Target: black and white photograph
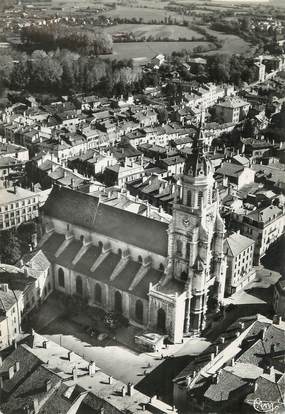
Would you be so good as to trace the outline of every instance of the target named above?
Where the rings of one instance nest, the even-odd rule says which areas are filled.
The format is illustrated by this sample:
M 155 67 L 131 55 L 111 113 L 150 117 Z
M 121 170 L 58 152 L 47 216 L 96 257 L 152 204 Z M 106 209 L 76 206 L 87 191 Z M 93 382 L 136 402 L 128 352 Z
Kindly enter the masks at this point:
M 285 0 L 0 0 L 0 414 L 285 414 Z

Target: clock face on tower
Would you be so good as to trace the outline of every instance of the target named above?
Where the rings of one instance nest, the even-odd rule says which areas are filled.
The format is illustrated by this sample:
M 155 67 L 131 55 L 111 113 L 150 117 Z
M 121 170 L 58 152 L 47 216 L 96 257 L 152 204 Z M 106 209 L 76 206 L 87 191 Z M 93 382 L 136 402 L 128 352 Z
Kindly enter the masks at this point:
M 183 215 L 181 219 L 181 223 L 183 227 L 189 229 L 194 227 L 195 225 L 195 220 L 194 218 L 187 215 Z

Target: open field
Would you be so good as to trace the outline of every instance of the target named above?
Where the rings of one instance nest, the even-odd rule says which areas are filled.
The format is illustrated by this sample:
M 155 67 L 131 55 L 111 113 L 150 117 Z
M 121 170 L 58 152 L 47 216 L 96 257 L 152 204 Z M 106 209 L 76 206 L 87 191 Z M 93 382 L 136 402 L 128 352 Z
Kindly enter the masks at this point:
M 132 7 L 127 7 L 117 6 L 117 8 L 107 12 L 102 13 L 106 16 L 114 18 L 140 19 L 141 17 L 144 22 L 160 21 L 164 21 L 166 18 L 170 17 L 177 20 L 178 22 L 183 21 L 183 16 L 178 15 L 177 13 L 161 9 L 154 8 Z
M 141 40 L 144 38 L 149 38 L 150 36 L 154 39 L 164 38 L 168 38 L 172 40 L 179 40 L 179 38 L 184 38 L 190 40 L 194 37 L 197 38 L 203 38 L 203 35 L 188 28 L 183 26 L 171 25 L 164 25 L 132 24 L 121 24 L 119 25 L 111 26 L 105 29 L 109 34 L 125 33 L 132 34 L 136 40 Z
M 125 43 L 115 43 L 113 46 L 113 55 L 107 55 L 106 58 L 120 59 L 143 58 L 150 58 L 160 53 L 167 55 L 171 54 L 174 51 L 178 51 L 184 49 L 191 51 L 197 46 L 208 47 L 209 49 L 214 46 L 208 43 L 204 42 L 174 42 L 145 42 L 137 43 L 139 42 Z
M 223 41 L 223 45 L 222 48 L 217 51 L 204 52 L 206 53 L 204 54 L 222 53 L 229 54 L 234 54 L 232 53 L 239 54 L 247 53 L 254 50 L 254 46 L 252 46 L 247 42 L 238 36 L 234 35 L 231 35 L 219 32 L 209 29 L 206 27 L 203 28 L 210 34 L 217 37 L 218 39 Z

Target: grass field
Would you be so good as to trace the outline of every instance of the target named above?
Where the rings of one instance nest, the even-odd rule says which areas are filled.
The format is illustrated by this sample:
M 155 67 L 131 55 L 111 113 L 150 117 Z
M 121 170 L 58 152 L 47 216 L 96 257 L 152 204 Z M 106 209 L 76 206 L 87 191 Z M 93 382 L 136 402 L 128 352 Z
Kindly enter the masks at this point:
M 153 8 L 133 7 L 125 7 L 117 6 L 117 8 L 108 12 L 103 13 L 104 15 L 109 16 L 115 18 L 126 18 L 130 19 L 135 18 L 137 19 L 142 18 L 144 22 L 150 22 L 154 20 L 161 21 L 169 17 L 176 18 L 178 22 L 183 20 L 183 17 L 179 15 L 174 12 L 171 12 L 166 10 Z
M 142 58 L 150 58 L 160 53 L 168 55 L 174 51 L 178 51 L 184 49 L 192 51 L 194 47 L 199 46 L 208 47 L 210 48 L 214 46 L 205 42 L 145 42 L 139 43 L 133 42 L 135 43 L 115 43 L 113 46 L 113 55 L 106 57 L 119 59 Z
M 124 33 L 132 33 L 136 40 L 140 40 L 143 38 L 147 38 L 151 36 L 155 39 L 162 38 L 168 38 L 172 40 L 179 40 L 179 38 L 184 38 L 190 40 L 194 37 L 197 38 L 203 38 L 202 35 L 188 28 L 183 26 L 169 25 L 154 25 L 140 24 L 142 25 L 134 24 L 119 24 L 121 25 L 111 26 L 105 29 L 109 34 Z
M 233 53 L 240 54 L 246 53 L 250 51 L 251 51 L 252 47 L 251 45 L 241 38 L 235 35 L 231 35 L 219 32 L 209 29 L 206 27 L 204 27 L 207 31 L 210 34 L 216 36 L 219 40 L 223 40 L 223 45 L 221 49 L 220 49 L 216 52 L 205 52 L 208 54 L 218 53 L 222 53 L 233 54 Z

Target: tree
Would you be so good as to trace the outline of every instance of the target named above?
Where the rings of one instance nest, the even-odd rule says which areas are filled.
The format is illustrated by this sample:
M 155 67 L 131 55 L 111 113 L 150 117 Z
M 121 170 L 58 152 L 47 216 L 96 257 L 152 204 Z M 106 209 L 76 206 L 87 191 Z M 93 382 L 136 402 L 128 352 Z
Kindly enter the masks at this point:
M 0 245 L 1 245 L 0 251 L 1 261 L 7 264 L 9 264 L 14 265 L 21 257 L 21 245 L 19 240 L 14 231 L 8 231 L 6 232 L 2 232 L 1 235 Z
M 168 117 L 168 113 L 165 107 L 162 107 L 158 109 L 158 119 L 160 123 L 160 124 L 164 124 L 167 123 Z

